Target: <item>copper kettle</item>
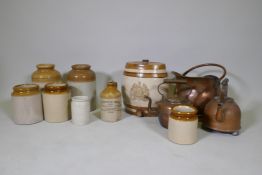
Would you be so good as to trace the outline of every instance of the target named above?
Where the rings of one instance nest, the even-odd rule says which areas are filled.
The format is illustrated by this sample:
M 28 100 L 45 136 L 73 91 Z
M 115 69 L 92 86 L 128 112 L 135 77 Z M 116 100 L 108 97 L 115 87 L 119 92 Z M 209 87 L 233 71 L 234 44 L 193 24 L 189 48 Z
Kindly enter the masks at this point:
M 226 69 L 221 65 L 213 63 L 205 63 L 207 64 L 203 64 L 197 65 L 189 69 L 182 74 L 173 71 L 172 73 L 176 76 L 176 80 L 184 81 L 187 82 L 182 84 L 182 83 L 177 85 L 177 92 L 179 97 L 188 99 L 194 106 L 198 108 L 200 114 L 203 113 L 204 108 L 206 104 L 216 96 L 219 94 L 220 86 L 220 81 L 225 77 L 226 73 Z M 206 66 L 213 66 L 218 67 L 222 69 L 223 73 L 220 78 L 217 77 L 213 75 L 208 75 L 201 77 L 192 77 L 186 76 L 188 73 L 197 68 L 203 67 Z
M 241 111 L 239 107 L 233 98 L 227 97 L 228 86 L 228 82 L 229 80 L 227 78 L 223 80 L 222 84 L 222 88 L 220 94 L 220 96 L 215 98 L 208 103 L 205 107 L 203 121 L 203 127 L 206 128 L 217 131 L 228 133 L 232 133 L 233 135 L 237 135 L 239 134 L 240 126 L 241 115 Z
M 172 111 L 172 108 L 178 105 L 182 104 L 186 104 L 189 103 L 182 99 L 177 96 L 176 88 L 172 89 L 174 92 L 175 93 L 170 96 L 169 96 L 165 93 L 163 93 L 161 89 L 162 85 L 167 84 L 173 84 L 186 83 L 182 81 L 178 81 L 171 79 L 164 79 L 164 82 L 160 84 L 159 83 L 158 90 L 159 94 L 162 96 L 162 100 L 158 102 L 157 101 L 158 109 L 158 118 L 160 123 L 164 128 L 168 128 L 168 121 Z

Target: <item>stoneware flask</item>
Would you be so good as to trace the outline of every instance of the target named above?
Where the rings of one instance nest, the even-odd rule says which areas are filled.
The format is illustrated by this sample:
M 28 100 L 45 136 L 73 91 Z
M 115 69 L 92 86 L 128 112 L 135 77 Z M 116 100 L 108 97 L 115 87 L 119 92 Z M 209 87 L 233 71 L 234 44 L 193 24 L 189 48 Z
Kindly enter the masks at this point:
M 46 84 L 44 89 L 43 92 L 43 101 L 44 113 L 44 117 L 47 122 L 63 122 L 69 120 L 69 118 L 68 105 L 70 96 L 69 93 L 69 89 L 66 83 L 61 83 L 57 82 L 59 83 L 52 83 Z
M 172 111 L 168 124 L 168 136 L 169 140 L 178 144 L 192 144 L 196 142 L 197 142 L 197 129 L 198 123 L 197 110 L 195 107 L 186 105 L 178 105 L 173 108 Z
M 102 91 L 100 95 L 101 101 L 101 119 L 104 121 L 111 122 L 115 122 L 121 119 L 121 94 L 119 90 L 117 88 L 117 83 L 112 81 L 111 81 L 107 83 L 107 87 Z
M 91 70 L 91 66 L 87 64 L 76 64 L 71 66 L 72 68 L 72 70 L 68 72 L 67 77 L 67 82 L 71 89 L 72 97 L 75 96 L 88 96 L 90 101 L 91 107 L 90 111 L 91 110 L 92 111 L 96 109 L 96 77 L 95 72 Z
M 43 115 L 42 102 L 40 90 L 38 85 L 34 84 L 20 84 L 22 85 L 17 85 L 13 87 L 12 97 L 12 101 L 13 121 L 17 124 L 31 124 L 39 122 L 43 120 Z
M 157 106 L 156 102 L 161 100 L 162 96 L 158 92 L 158 85 L 162 83 L 165 78 L 167 77 L 166 66 L 165 64 L 157 62 L 151 62 L 148 60 L 144 60 L 140 61 L 128 62 L 125 67 L 123 81 L 122 91 L 124 102 L 126 112 L 133 114 L 137 116 L 156 116 L 155 111 L 157 111 Z M 152 113 L 148 110 L 149 102 L 151 103 Z
M 88 96 L 73 96 L 71 102 L 72 123 L 78 125 L 84 125 L 88 123 L 90 119 L 90 102 Z
M 60 73 L 56 70 L 55 69 L 55 65 L 53 64 L 39 64 L 35 67 L 37 67 L 37 70 L 33 72 L 31 77 L 34 84 L 38 84 L 42 90 L 43 87 L 44 89 L 45 84 L 53 82 L 57 82 L 62 81 L 62 77 Z

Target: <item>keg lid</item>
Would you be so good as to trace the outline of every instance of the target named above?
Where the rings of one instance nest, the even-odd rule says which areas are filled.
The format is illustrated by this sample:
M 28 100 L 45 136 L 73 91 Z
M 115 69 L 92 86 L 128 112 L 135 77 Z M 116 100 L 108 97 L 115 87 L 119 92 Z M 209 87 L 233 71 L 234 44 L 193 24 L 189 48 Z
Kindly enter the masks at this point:
M 20 84 L 13 87 L 12 97 L 13 96 L 26 96 L 33 95 L 41 92 L 40 91 L 40 90 L 38 85 L 36 84 Z
M 140 61 L 135 61 L 126 63 L 125 70 L 124 74 L 128 76 L 140 77 L 147 78 L 153 78 L 151 77 L 158 78 L 162 78 L 167 77 L 166 66 L 165 64 L 158 62 L 151 62 L 148 60 L 144 60 Z

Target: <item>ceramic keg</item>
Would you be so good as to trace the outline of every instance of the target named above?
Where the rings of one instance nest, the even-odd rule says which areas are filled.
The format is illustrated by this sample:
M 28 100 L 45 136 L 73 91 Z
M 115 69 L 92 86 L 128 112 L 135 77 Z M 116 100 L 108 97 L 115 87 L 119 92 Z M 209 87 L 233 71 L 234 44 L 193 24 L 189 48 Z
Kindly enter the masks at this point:
M 122 88 L 122 92 L 124 100 L 125 109 L 128 113 L 139 116 L 152 116 L 148 109 L 149 104 L 153 110 L 151 111 L 157 111 L 157 106 L 156 102 L 160 101 L 162 97 L 158 92 L 158 85 L 162 83 L 167 76 L 166 65 L 162 63 L 158 62 L 151 62 L 148 60 L 138 61 L 130 62 L 126 63 L 124 74 L 123 84 Z

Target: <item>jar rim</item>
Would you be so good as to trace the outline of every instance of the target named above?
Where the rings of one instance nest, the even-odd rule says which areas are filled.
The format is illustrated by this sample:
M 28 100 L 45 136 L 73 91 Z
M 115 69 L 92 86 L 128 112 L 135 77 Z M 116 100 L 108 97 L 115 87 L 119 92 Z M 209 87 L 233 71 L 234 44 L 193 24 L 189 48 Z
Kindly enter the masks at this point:
M 72 99 L 72 101 L 83 102 L 89 101 L 89 97 L 87 96 L 73 96 Z
M 20 96 L 31 95 L 37 93 L 41 92 L 40 91 L 39 85 L 35 84 L 17 84 L 19 85 L 15 85 L 13 88 L 13 90 L 12 95 L 15 96 Z
M 77 70 L 87 70 L 91 68 L 92 67 L 88 64 L 75 64 L 71 66 L 72 69 Z
M 44 88 L 44 92 L 49 93 L 59 93 L 68 91 L 68 85 L 66 83 L 60 82 L 54 82 L 50 83 L 47 83 Z
M 52 69 L 56 66 L 53 64 L 38 64 L 35 66 L 39 69 Z

